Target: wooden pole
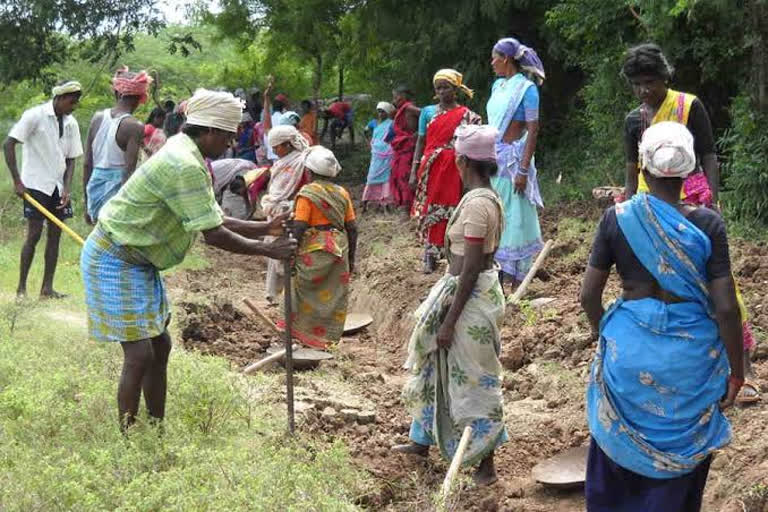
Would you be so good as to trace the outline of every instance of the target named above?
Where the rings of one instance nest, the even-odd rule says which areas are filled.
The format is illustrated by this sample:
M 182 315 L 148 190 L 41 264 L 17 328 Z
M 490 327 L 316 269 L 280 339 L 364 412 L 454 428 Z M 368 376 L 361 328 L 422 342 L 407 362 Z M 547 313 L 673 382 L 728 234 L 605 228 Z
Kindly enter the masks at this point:
M 24 194 L 24 198 L 53 223 L 82 246 L 85 244 L 84 240 L 75 232 L 33 198 L 29 193 L 25 192 Z
M 252 373 L 280 360 L 284 357 L 286 353 L 286 349 L 282 349 L 258 361 L 251 364 L 244 369 L 243 373 L 247 375 Z M 293 350 L 298 350 L 300 345 L 294 344 L 292 347 Z
M 246 306 L 268 327 L 276 334 L 282 336 L 284 332 L 278 328 L 265 314 L 261 312 L 251 300 L 247 298 L 244 298 L 243 301 Z
M 514 293 L 507 300 L 507 304 L 516 304 L 519 302 L 536 273 L 542 265 L 548 254 L 554 245 L 554 241 L 550 239 L 547 241 L 542 250 L 537 257 L 533 265 L 522 282 Z
M 284 261 L 284 303 L 285 329 L 284 340 L 285 338 L 285 357 L 286 379 L 286 400 L 288 415 L 288 431 L 290 435 L 294 435 L 295 425 L 294 402 L 293 377 L 293 355 L 292 330 L 292 313 L 291 280 L 292 265 L 290 260 Z
M 444 481 L 442 489 L 442 496 L 443 508 L 450 494 L 453 481 L 463 461 L 464 454 L 471 438 L 472 431 L 472 427 L 468 425 L 465 428 L 460 439 L 457 449 L 452 460 Z

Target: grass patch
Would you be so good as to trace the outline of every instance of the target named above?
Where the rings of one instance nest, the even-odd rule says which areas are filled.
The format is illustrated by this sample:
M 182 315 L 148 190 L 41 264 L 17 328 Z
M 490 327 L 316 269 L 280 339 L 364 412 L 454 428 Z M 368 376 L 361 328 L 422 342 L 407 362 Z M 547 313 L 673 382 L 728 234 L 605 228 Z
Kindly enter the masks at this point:
M 55 286 L 70 297 L 62 301 L 42 302 L 35 299 L 42 275 L 43 239 L 38 247 L 28 286 L 30 298 L 19 303 L 15 299 L 20 248 L 24 234 L 21 201 L 12 194 L 8 178 L 0 184 L 0 373 L 0 511 L 71 510 L 87 511 L 106 510 L 245 510 L 254 511 L 356 510 L 356 498 L 367 490 L 368 481 L 352 466 L 346 448 L 340 443 L 329 445 L 305 438 L 286 439 L 284 411 L 262 389 L 276 387 L 279 376 L 242 377 L 229 371 L 227 361 L 174 348 L 170 361 L 167 417 L 162 435 L 157 428 L 140 421 L 127 439 L 118 432 L 115 396 L 122 360 L 120 346 L 87 341 L 79 258 L 80 246 L 63 235 Z M 89 231 L 80 215 L 79 186 L 74 186 L 76 217 L 68 224 L 85 237 Z M 201 268 L 208 264 L 199 250 L 187 257 L 186 268 Z

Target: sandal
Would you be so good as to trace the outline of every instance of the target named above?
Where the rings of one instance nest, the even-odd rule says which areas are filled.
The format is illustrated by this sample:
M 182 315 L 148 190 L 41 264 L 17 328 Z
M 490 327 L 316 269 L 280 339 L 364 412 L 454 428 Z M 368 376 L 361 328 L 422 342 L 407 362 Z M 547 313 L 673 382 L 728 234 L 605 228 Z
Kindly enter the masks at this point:
M 761 400 L 761 391 L 757 383 L 747 378 L 744 383 L 736 398 L 735 402 L 738 404 L 750 404 L 755 403 Z M 744 392 L 746 388 L 752 389 L 752 393 L 746 395 Z

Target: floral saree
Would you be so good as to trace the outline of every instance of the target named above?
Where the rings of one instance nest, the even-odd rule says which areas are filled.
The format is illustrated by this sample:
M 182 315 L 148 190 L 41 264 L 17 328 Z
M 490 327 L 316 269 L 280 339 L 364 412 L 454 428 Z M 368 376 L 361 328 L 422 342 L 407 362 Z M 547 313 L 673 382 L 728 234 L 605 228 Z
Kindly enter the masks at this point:
M 691 472 L 715 450 L 729 444 L 731 437 L 730 424 L 719 408 L 719 401 L 725 393 L 729 367 L 726 351 L 715 322 L 705 276 L 706 263 L 711 253 L 711 243 L 707 236 L 673 207 L 650 195 L 638 194 L 629 201 L 615 206 L 619 227 L 640 262 L 656 279 L 661 287 L 686 301 L 669 305 L 654 298 L 616 301 L 601 320 L 599 345 L 591 370 L 587 396 L 588 423 L 592 437 L 608 457 L 622 467 L 646 477 L 660 479 L 675 478 Z

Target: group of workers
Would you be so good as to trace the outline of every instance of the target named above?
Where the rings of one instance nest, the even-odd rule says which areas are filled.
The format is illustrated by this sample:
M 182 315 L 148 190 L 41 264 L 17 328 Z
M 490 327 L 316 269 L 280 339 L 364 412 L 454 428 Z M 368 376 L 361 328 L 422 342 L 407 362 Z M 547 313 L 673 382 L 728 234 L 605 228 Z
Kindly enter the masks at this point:
M 144 126 L 131 115 L 146 99 L 151 77 L 121 68 L 112 79 L 116 105 L 96 113 L 90 124 L 85 153 L 84 178 L 87 220 L 94 225 L 80 256 L 91 339 L 120 343 L 125 358 L 117 392 L 120 426 L 125 432 L 136 419 L 142 390 L 151 420 L 164 418 L 170 338 L 168 331 L 171 312 L 160 272 L 182 262 L 200 232 L 206 243 L 231 252 L 267 256 L 266 297 L 277 303 L 285 260 L 293 258 L 293 336 L 304 344 L 321 349 L 341 339 L 357 245 L 356 217 L 350 193 L 332 181 L 342 169 L 332 151 L 316 144 L 314 126 L 301 125 L 303 117 L 286 110 L 286 97 L 271 98 L 271 80 L 258 106 L 225 92 L 200 89 L 178 107 L 158 107 Z M 588 511 L 698 511 L 713 452 L 731 441 L 730 425 L 722 411 L 736 401 L 759 400 L 758 386 L 750 382 L 749 351 L 753 345 L 744 307 L 732 275 L 724 220 L 716 210 L 718 192 L 717 162 L 707 111 L 697 97 L 667 88 L 673 71 L 658 46 L 648 43 L 628 50 L 622 71 L 642 104 L 626 117 L 627 183 L 624 198 L 601 217 L 580 296 L 598 347 L 587 392 L 587 410 L 591 439 L 586 488 Z M 393 91 L 393 103 L 378 103 L 378 121 L 370 124 L 372 159 L 363 201 L 395 206 L 417 219 L 425 247 L 424 270 L 432 272 L 444 256 L 449 266 L 417 310 L 405 366 L 411 374 L 402 394 L 412 418 L 409 443 L 392 448 L 401 453 L 424 457 L 435 443 L 444 457 L 452 458 L 465 425 L 473 428 L 464 464 L 478 464 L 474 479 L 481 486 L 495 482 L 494 451 L 509 438 L 503 412 L 500 327 L 505 313 L 504 278 L 521 282 L 542 244 L 537 209 L 542 206 L 534 158 L 539 119 L 539 91 L 546 74 L 535 51 L 512 38 L 503 38 L 491 50 L 491 65 L 497 76 L 486 109 L 487 121 L 458 102 L 459 95 L 473 96 L 459 72 L 443 68 L 432 78 L 437 104 L 418 109 L 404 86 Z M 72 216 L 70 196 L 75 160 L 84 154 L 77 122 L 72 115 L 82 93 L 80 84 L 70 80 L 53 87 L 53 100 L 25 112 L 4 143 L 5 156 L 18 196 L 31 196 L 62 220 Z M 228 178 L 247 189 L 245 175 L 259 167 L 258 157 L 243 168 L 220 158 L 234 148 L 251 150 L 235 140 L 263 110 L 262 136 L 270 166 L 247 180 L 264 182 L 257 198 L 266 221 L 227 216 L 219 204 Z M 18 294 L 25 294 L 27 275 L 43 226 L 43 216 L 24 198 L 29 233 L 22 248 Z M 41 297 L 59 297 L 53 286 L 60 230 L 49 222 Z M 622 280 L 622 296 L 606 311 L 601 296 L 613 264 Z M 23 146 L 23 164 L 19 173 L 14 150 Z M 338 120 L 348 119 L 350 110 L 340 107 Z

